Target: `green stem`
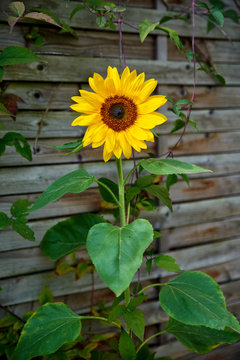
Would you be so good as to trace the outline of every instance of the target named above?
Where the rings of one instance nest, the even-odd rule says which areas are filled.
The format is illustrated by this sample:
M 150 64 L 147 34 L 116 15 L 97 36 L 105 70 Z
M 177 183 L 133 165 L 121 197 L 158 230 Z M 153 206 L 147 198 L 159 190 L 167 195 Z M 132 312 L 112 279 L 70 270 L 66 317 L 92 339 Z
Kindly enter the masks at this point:
M 144 288 L 140 291 L 138 292 L 138 296 L 148 289 L 152 287 L 159 286 L 164 286 L 167 284 L 163 283 L 156 283 L 154 284 L 148 285 L 148 286 Z
M 94 180 L 100 185 L 104 187 L 111 195 L 118 206 L 120 207 L 120 203 L 114 194 L 109 187 L 100 181 L 96 179 Z
M 120 158 L 121 159 L 116 158 L 117 169 L 118 173 L 119 194 L 119 208 L 121 225 L 123 228 L 126 224 L 125 213 L 125 200 L 124 185 L 123 178 L 122 163 L 122 159 Z
M 140 163 L 140 162 L 134 166 L 130 171 L 124 181 L 124 186 L 127 182 L 127 181 L 133 172 L 139 167 Z
M 155 337 L 159 336 L 167 332 L 165 331 L 167 330 L 163 330 L 163 331 L 157 333 L 151 336 L 144 341 L 139 347 L 136 352 L 137 354 L 143 346 L 148 342 Z
M 98 320 L 107 322 L 119 328 L 121 328 L 121 327 L 118 323 L 111 321 L 110 322 L 107 318 L 94 316 L 80 316 L 81 321 L 82 320 L 88 320 L 86 319 L 92 320 Z

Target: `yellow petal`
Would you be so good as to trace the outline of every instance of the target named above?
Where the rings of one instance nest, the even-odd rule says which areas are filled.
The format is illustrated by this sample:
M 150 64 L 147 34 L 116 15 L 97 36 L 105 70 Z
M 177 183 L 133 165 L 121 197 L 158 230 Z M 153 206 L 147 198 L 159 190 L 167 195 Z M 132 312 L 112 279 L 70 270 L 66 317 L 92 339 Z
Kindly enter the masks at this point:
M 143 86 L 140 93 L 138 95 L 138 103 L 141 103 L 145 101 L 151 94 L 155 89 L 157 85 L 157 81 L 153 79 L 150 79 L 146 81 Z
M 109 66 L 107 70 L 108 74 L 108 77 L 112 79 L 114 83 L 115 89 L 116 92 L 119 93 L 121 86 L 120 79 L 118 71 L 116 67 L 113 68 Z
M 147 114 L 143 115 L 138 115 L 137 120 L 135 124 L 140 127 L 144 129 L 151 129 L 158 125 L 159 125 L 165 122 L 167 119 L 165 115 L 155 112 Z
M 87 126 L 92 125 L 98 123 L 100 124 L 101 119 L 99 115 L 94 113 L 95 114 L 87 115 L 82 115 L 78 117 L 72 122 L 72 126 Z
M 122 149 L 120 145 L 117 143 L 116 144 L 113 151 L 114 155 L 119 159 L 120 158 L 122 153 Z
M 119 133 L 119 142 L 121 145 L 123 152 L 124 156 L 128 159 L 131 157 L 132 153 L 132 148 L 128 140 L 125 135 L 125 132 L 123 131 Z
M 91 77 L 89 77 L 88 81 L 90 86 L 96 93 L 102 95 L 100 96 L 104 98 L 108 97 L 108 95 L 105 90 L 104 85 L 104 80 L 102 76 L 96 73 L 94 73 L 93 78 Z
M 125 68 L 122 73 L 121 78 L 121 83 L 123 84 L 129 76 L 130 75 L 130 71 L 128 66 L 126 67 Z
M 132 124 L 132 126 L 128 128 L 128 132 L 133 136 L 131 137 L 141 140 L 148 140 L 149 136 L 149 130 L 146 130 L 139 127 L 134 124 L 133 126 Z
M 104 145 L 103 154 L 103 158 L 106 163 L 112 156 L 113 154 L 113 152 L 110 152 L 110 153 L 106 151 L 106 147 Z
M 115 86 L 113 79 L 109 78 L 106 78 L 104 82 L 105 91 L 108 93 L 108 97 L 116 95 L 116 91 Z
M 80 90 L 80 93 L 83 99 L 89 103 L 93 106 L 97 107 L 101 107 L 102 104 L 104 100 L 101 96 L 95 93 L 83 90 Z
M 156 95 L 149 97 L 146 101 L 140 104 L 138 104 L 138 113 L 141 114 L 145 114 L 153 112 L 161 106 L 165 104 L 167 100 L 165 96 L 161 95 Z
M 87 102 L 82 98 L 81 97 L 77 97 L 78 99 L 78 103 L 76 104 L 71 105 L 70 108 L 78 112 L 83 113 L 96 113 L 98 110 L 93 106 Z M 100 108 L 99 110 L 100 111 Z

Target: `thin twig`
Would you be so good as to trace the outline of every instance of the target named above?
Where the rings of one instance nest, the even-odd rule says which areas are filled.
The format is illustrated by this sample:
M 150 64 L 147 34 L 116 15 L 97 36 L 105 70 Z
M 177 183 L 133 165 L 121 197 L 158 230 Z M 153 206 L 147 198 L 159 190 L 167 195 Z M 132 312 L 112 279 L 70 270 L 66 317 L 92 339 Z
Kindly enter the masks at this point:
M 7 312 L 11 315 L 18 319 L 20 322 L 24 323 L 24 322 L 21 317 L 17 315 L 8 308 L 10 307 L 6 307 L 0 304 L 0 308 Z

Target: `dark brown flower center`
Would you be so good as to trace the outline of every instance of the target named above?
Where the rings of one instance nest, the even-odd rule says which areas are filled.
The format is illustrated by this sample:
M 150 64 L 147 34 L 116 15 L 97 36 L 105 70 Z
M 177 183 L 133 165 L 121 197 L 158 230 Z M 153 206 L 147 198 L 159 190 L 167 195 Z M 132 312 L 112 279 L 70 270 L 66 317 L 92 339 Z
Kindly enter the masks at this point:
M 119 96 L 115 95 L 117 96 L 107 98 L 102 105 L 101 109 L 101 113 L 102 121 L 109 127 L 118 132 L 124 130 L 130 126 L 134 124 L 137 118 L 137 107 L 132 100 L 123 96 Z

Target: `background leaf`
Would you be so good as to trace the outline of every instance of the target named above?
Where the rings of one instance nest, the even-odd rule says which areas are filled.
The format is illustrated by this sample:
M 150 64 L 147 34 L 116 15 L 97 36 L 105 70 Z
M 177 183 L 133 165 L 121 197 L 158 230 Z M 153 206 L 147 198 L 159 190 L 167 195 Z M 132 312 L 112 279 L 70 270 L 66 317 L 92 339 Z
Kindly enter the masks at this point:
M 9 226 L 12 222 L 12 221 L 4 212 L 0 212 L 0 229 L 3 229 Z
M 25 137 L 18 133 L 14 132 L 7 132 L 1 140 L 1 142 L 8 146 L 14 146 L 17 152 L 23 157 L 30 161 L 32 161 L 32 153 L 31 148 Z
M 118 189 L 118 185 L 114 182 L 111 180 L 107 178 L 102 177 L 97 180 L 99 181 L 107 186 L 113 193 L 116 197 L 117 199 L 119 198 Z M 103 199 L 108 202 L 116 204 L 116 201 L 105 187 L 98 183 L 99 191 Z
M 135 360 L 136 356 L 135 346 L 134 345 L 133 341 L 129 335 L 123 330 L 122 331 L 119 342 L 119 351 L 121 356 L 123 360 Z
M 0 54 L 0 66 L 11 65 L 21 64 L 24 63 L 38 61 L 41 59 L 30 50 L 24 47 L 18 46 L 9 46 L 4 49 Z
M 13 356 L 13 360 L 28 360 L 38 356 L 52 353 L 59 349 L 63 344 L 69 341 L 75 340 L 81 331 L 81 318 L 65 305 L 62 303 L 56 303 L 54 304 L 46 304 L 39 308 L 31 317 L 24 326 L 23 331 Z
M 156 197 L 160 200 L 172 211 L 172 200 L 170 199 L 168 190 L 165 187 L 161 185 L 156 185 L 154 184 L 145 188 L 145 191 L 151 195 Z
M 46 285 L 45 284 L 44 288 L 41 293 L 39 297 L 39 302 L 40 306 L 41 306 L 47 303 L 52 303 L 53 301 L 53 296 L 48 286 Z
M 219 330 L 212 329 L 204 326 L 194 326 L 186 325 L 171 318 L 170 317 L 166 330 L 167 332 L 173 334 L 184 346 L 192 351 L 199 353 L 207 353 L 214 349 L 218 346 L 225 343 L 232 344 L 240 339 L 240 335 L 234 332 L 229 329 Z
M 30 210 L 30 212 L 35 211 L 58 199 L 67 193 L 79 193 L 89 188 L 91 184 L 95 181 L 94 177 L 89 175 L 85 169 L 78 169 L 65 175 L 57 180 L 46 189 L 39 197 L 36 201 L 33 206 Z
M 31 228 L 27 225 L 21 220 L 17 219 L 12 221 L 12 228 L 23 237 L 31 241 L 35 241 L 35 238 L 34 233 Z
M 143 42 L 149 33 L 154 30 L 159 23 L 160 22 L 154 23 L 151 22 L 147 19 L 144 20 L 144 21 L 139 24 L 139 33 L 141 42 Z
M 127 325 L 137 337 L 141 340 L 143 340 L 144 335 L 145 323 L 144 315 L 142 311 L 138 309 L 134 309 L 133 311 L 129 312 L 129 311 L 124 313 L 123 317 L 126 322 Z
M 9 4 L 9 9 L 13 12 L 15 16 L 20 17 L 22 16 L 25 10 L 25 7 L 23 2 L 22 2 L 16 1 L 18 2 L 13 2 Z
M 81 214 L 73 216 L 66 220 L 60 222 L 55 225 L 47 231 L 42 240 L 40 246 L 45 256 L 49 257 L 52 260 L 57 260 L 66 255 L 81 247 L 86 245 L 86 241 L 88 233 L 92 226 L 99 223 L 106 222 L 103 218 L 94 214 Z
M 141 166 L 150 173 L 157 175 L 179 174 L 190 174 L 194 173 L 211 172 L 211 170 L 204 169 L 200 167 L 193 164 L 188 163 L 173 159 L 157 159 L 151 158 L 149 159 L 145 159 L 141 160 Z
M 154 258 L 154 263 L 161 268 L 162 268 L 168 271 L 173 272 L 181 272 L 181 271 L 178 265 L 176 264 L 175 263 L 176 260 L 172 257 L 164 254 L 160 254 L 160 255 Z

